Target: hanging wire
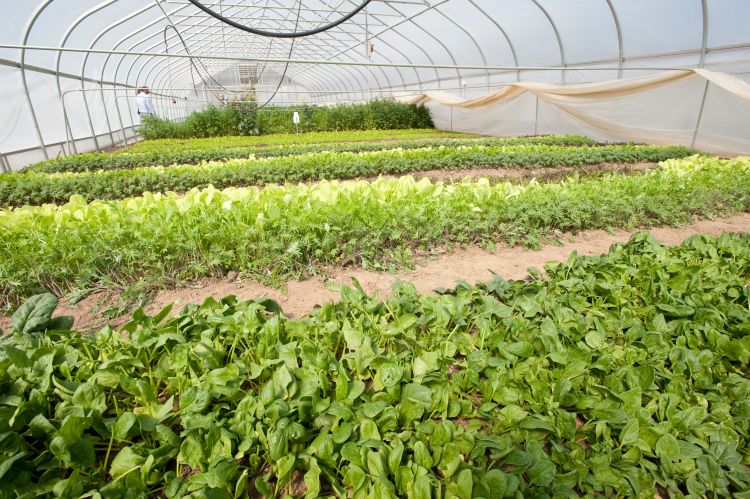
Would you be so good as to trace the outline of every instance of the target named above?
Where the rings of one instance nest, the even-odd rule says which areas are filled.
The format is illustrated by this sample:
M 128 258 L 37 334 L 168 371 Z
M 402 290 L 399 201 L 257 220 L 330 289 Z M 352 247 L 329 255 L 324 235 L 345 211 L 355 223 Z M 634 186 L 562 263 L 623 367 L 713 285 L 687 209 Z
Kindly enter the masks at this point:
M 266 59 L 270 58 L 272 52 L 274 40 L 272 37 L 269 41 L 268 49 L 266 53 Z M 263 66 L 258 76 L 258 81 L 259 83 L 265 73 L 268 63 L 267 61 L 263 61 Z M 285 22 L 287 20 L 287 16 L 285 16 L 283 21 Z M 268 1 L 266 1 L 266 8 L 268 8 Z M 296 27 L 295 30 L 296 32 Z
M 183 46 L 185 51 L 189 57 L 191 73 L 191 78 L 193 83 L 194 91 L 198 96 L 198 94 L 196 87 L 195 80 L 193 73 L 193 66 L 205 87 L 208 88 L 209 84 L 203 76 L 196 64 L 194 56 L 192 57 L 189 49 L 184 39 L 179 31 L 173 24 L 168 24 L 164 27 L 163 34 L 167 55 L 169 48 L 166 32 L 167 34 L 167 29 L 171 28 L 174 30 Z M 222 85 L 215 79 L 207 68 L 199 58 L 198 62 L 206 73 L 208 77 L 215 85 L 228 92 L 235 92 L 227 88 Z
M 274 99 L 278 92 L 282 84 L 287 72 L 289 65 L 289 60 L 291 59 L 293 52 L 295 40 L 292 38 L 290 46 L 289 54 L 287 58 L 287 62 L 285 64 L 284 70 L 277 86 L 270 98 L 262 105 L 256 108 L 258 110 L 265 108 Z M 295 33 L 298 28 L 302 4 L 302 0 L 297 0 L 297 14 L 295 22 Z
M 299 38 L 318 34 L 333 28 L 349 20 L 371 2 L 371 0 L 365 0 L 353 10 L 339 19 L 314 29 L 302 31 L 297 31 L 297 27 L 291 32 L 276 32 L 259 29 L 244 25 L 213 11 L 198 0 L 187 0 L 192 4 L 208 14 L 224 23 L 246 32 L 261 36 L 276 38 Z

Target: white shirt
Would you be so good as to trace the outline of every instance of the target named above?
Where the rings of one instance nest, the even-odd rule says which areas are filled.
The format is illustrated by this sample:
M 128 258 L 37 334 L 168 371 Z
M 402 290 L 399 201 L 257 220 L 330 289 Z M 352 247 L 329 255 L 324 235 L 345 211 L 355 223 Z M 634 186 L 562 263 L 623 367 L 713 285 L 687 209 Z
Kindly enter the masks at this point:
M 143 92 L 139 92 L 136 97 L 136 103 L 137 109 L 139 114 L 144 115 L 155 116 L 156 113 L 149 95 Z

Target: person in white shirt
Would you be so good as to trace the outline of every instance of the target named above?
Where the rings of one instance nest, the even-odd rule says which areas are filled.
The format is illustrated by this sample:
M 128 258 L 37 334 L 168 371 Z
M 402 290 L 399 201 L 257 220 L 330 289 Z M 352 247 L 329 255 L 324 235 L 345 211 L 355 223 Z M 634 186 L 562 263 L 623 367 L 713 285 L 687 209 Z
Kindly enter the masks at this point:
M 136 103 L 138 114 L 142 116 L 157 116 L 150 96 L 150 91 L 148 87 L 144 85 L 138 88 L 136 99 Z

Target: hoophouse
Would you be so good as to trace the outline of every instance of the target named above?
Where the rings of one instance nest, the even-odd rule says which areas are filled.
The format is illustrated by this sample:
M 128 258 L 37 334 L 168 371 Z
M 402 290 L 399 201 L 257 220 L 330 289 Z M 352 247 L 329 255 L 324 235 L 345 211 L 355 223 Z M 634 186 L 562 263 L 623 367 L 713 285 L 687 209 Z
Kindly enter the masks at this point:
M 0 498 L 322 499 L 750 498 L 750 0 L 0 0 Z
M 105 0 L 1 0 L 0 25 L 0 169 L 9 171 L 43 159 L 108 148 L 137 139 L 136 88 L 147 85 L 159 114 L 177 122 L 196 110 L 249 96 L 267 106 L 325 105 L 387 99 L 427 104 L 439 129 L 503 136 L 579 133 L 601 140 L 686 145 L 715 154 L 750 154 L 750 29 L 750 3 L 742 0 Z

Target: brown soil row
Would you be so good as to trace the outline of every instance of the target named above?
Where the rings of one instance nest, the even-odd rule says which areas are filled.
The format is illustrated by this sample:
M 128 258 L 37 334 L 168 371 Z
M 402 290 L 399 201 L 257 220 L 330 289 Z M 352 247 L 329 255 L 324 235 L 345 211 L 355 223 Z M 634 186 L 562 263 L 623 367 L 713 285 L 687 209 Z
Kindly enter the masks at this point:
M 534 178 L 541 180 L 554 180 L 568 177 L 574 173 L 585 175 L 593 175 L 607 173 L 626 173 L 637 172 L 657 168 L 659 163 L 645 162 L 632 164 L 612 163 L 603 163 L 591 165 L 566 167 L 522 169 L 514 168 L 484 168 L 453 170 L 426 170 L 407 174 L 417 179 L 426 178 L 432 181 L 454 182 L 466 178 L 477 178 L 488 177 L 493 180 L 522 180 Z M 397 178 L 397 175 L 383 175 L 382 178 Z M 366 177 L 368 181 L 377 177 Z
M 474 247 L 450 251 L 444 249 L 441 255 L 420 261 L 415 270 L 392 274 L 369 271 L 359 268 L 347 268 L 329 269 L 328 277 L 316 277 L 308 280 L 287 282 L 284 291 L 241 279 L 204 279 L 187 287 L 159 291 L 147 308 L 147 312 L 155 313 L 168 304 L 175 303 L 174 312 L 187 304 L 200 304 L 208 297 L 220 298 L 229 295 L 235 295 L 242 299 L 252 299 L 265 295 L 278 301 L 288 316 L 300 316 L 308 313 L 324 302 L 338 299 L 338 294 L 330 286 L 351 283 L 351 278 L 356 278 L 367 292 L 386 295 L 397 280 L 409 281 L 422 293 L 430 293 L 439 288 L 452 288 L 459 280 L 472 283 L 491 279 L 493 272 L 509 280 L 526 278 L 529 267 L 541 269 L 546 262 L 565 260 L 574 251 L 584 255 L 598 255 L 606 252 L 612 244 L 627 241 L 634 232 L 628 231 L 609 232 L 597 230 L 563 235 L 560 245 L 549 244 L 536 251 L 530 251 L 517 247 L 499 247 L 492 251 Z M 664 243 L 674 245 L 693 235 L 700 234 L 718 235 L 723 232 L 750 232 L 750 214 L 742 214 L 731 217 L 711 220 L 698 221 L 688 226 L 676 228 L 657 228 L 650 231 L 655 238 Z M 114 293 L 101 293 L 87 298 L 75 305 L 62 300 L 56 314 L 73 315 L 76 320 L 76 328 L 83 331 L 94 331 L 107 323 L 101 312 L 106 305 L 115 301 L 117 297 Z M 126 317 L 109 322 L 116 326 L 124 324 Z

